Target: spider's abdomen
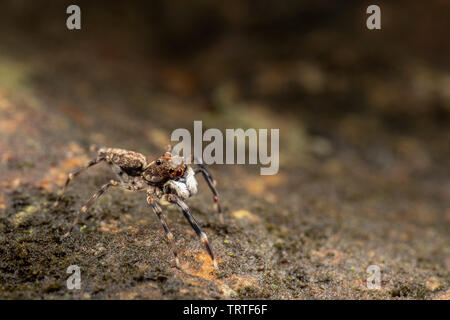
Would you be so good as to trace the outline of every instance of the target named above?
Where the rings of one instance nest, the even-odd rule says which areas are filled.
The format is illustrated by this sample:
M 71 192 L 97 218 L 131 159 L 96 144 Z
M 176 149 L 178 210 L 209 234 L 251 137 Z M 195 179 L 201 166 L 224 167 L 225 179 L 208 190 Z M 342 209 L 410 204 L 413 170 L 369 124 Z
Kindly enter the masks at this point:
M 114 148 L 101 148 L 98 153 L 100 158 L 104 158 L 106 162 L 119 166 L 123 171 L 132 176 L 139 175 L 146 166 L 146 159 L 144 155 L 135 152 L 122 149 Z

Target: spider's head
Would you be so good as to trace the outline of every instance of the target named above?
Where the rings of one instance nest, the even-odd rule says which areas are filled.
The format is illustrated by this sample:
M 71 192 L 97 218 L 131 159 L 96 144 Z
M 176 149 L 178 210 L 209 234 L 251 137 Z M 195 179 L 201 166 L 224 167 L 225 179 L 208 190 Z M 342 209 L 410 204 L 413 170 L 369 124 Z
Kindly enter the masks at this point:
M 184 162 L 183 157 L 173 155 L 169 152 L 166 152 L 164 155 L 153 161 L 148 165 L 144 171 L 143 176 L 148 182 L 153 183 L 163 183 L 171 179 L 176 179 L 184 175 L 185 166 Z

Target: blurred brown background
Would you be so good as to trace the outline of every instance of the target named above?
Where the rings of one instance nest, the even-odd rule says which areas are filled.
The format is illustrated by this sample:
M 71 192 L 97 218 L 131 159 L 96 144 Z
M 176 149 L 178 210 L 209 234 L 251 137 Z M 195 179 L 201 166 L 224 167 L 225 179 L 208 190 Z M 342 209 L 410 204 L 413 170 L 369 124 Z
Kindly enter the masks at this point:
M 40 1 L 2 0 L 0 4 L 0 238 L 0 284 L 2 297 L 67 298 L 314 298 L 448 298 L 449 273 L 450 119 L 450 3 L 446 1 L 266 1 Z M 221 263 L 219 274 L 211 272 L 193 233 L 175 210 L 169 209 L 169 218 L 180 247 L 185 248 L 185 271 L 170 268 L 171 255 L 159 226 L 141 198 L 119 192 L 104 196 L 86 219 L 86 230 L 67 245 L 57 241 L 79 208 L 110 174 L 107 169 L 96 169 L 80 178 L 68 192 L 66 206 L 58 212 L 50 207 L 67 173 L 91 158 L 88 147 L 93 144 L 126 148 L 145 153 L 150 159 L 160 154 L 175 128 L 192 128 L 193 120 L 203 120 L 204 128 L 280 128 L 280 174 L 262 178 L 256 166 L 213 166 L 228 217 L 227 226 L 220 226 L 210 207 L 210 196 L 204 183 L 201 194 L 190 202 L 213 242 Z M 64 286 L 65 268 L 75 262 L 84 265 L 89 282 L 81 293 L 68 293 Z M 369 264 L 379 264 L 383 273 L 383 289 L 375 292 L 365 288 L 366 269 Z M 81 6 L 82 30 L 69 32 L 66 27 L 66 7 L 72 3 Z M 371 31 L 366 28 L 366 7 L 372 3 L 381 6 L 382 30 Z

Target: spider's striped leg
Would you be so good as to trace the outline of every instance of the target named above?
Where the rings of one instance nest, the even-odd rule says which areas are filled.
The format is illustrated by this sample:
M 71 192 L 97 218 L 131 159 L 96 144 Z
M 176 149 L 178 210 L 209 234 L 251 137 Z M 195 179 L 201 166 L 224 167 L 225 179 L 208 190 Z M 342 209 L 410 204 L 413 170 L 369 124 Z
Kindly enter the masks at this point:
M 89 208 L 93 205 L 98 198 L 102 195 L 112 186 L 116 186 L 120 183 L 119 182 L 114 180 L 111 180 L 111 181 L 101 187 L 92 197 L 80 210 L 75 220 L 72 224 L 68 232 L 64 235 L 63 236 L 61 240 L 62 240 L 70 236 L 74 228 L 78 223 L 82 214 L 86 213 Z
M 147 201 L 148 203 L 152 208 L 154 212 L 157 216 L 162 226 L 171 246 L 173 254 L 174 254 L 175 258 L 176 265 L 179 269 L 180 267 L 178 255 L 178 251 L 175 244 L 173 235 L 169 228 L 167 223 L 162 213 L 161 207 L 157 204 L 156 200 L 151 194 L 147 194 Z
M 98 157 L 90 161 L 83 167 L 79 168 L 74 171 L 70 173 L 69 173 L 64 186 L 61 192 L 61 193 L 57 199 L 54 204 L 54 207 L 57 207 L 62 199 L 63 196 L 70 182 L 78 175 L 87 169 L 96 164 L 97 164 L 105 159 L 103 158 Z
M 180 207 L 185 217 L 205 246 L 205 247 L 213 262 L 215 268 L 217 268 L 217 263 L 214 257 L 214 255 L 206 234 L 202 230 L 198 223 L 192 215 L 188 206 L 180 198 L 173 194 L 168 194 L 166 198 L 170 202 L 175 204 Z
M 221 224 L 224 224 L 222 208 L 220 204 L 219 195 L 217 190 L 215 186 L 216 182 L 205 166 L 203 164 L 199 164 L 199 166 L 194 169 L 195 174 L 201 172 L 209 187 L 213 194 L 213 197 L 216 204 L 219 215 L 219 220 Z

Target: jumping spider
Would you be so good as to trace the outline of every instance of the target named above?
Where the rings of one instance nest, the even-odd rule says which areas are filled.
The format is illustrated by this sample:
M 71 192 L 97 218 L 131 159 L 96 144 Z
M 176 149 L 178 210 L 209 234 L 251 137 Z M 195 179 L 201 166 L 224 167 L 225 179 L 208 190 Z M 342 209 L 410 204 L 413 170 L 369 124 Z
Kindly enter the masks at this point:
M 94 203 L 99 197 L 111 187 L 118 186 L 130 191 L 147 191 L 147 201 L 159 219 L 171 245 L 177 267 L 179 267 L 178 253 L 174 241 L 173 236 L 162 213 L 157 201 L 166 201 L 179 207 L 191 226 L 204 244 L 216 268 L 217 266 L 212 249 L 205 234 L 191 213 L 189 208 L 184 201 L 197 193 L 197 181 L 194 176 L 201 172 L 213 194 L 221 223 L 223 223 L 223 216 L 218 193 L 215 187 L 215 181 L 204 165 L 200 164 L 194 168 L 186 164 L 183 157 L 172 155 L 169 146 L 168 151 L 162 156 L 148 164 L 144 155 L 131 151 L 115 148 L 100 148 L 95 159 L 89 161 L 87 165 L 69 173 L 61 194 L 54 205 L 57 206 L 71 181 L 80 173 L 104 160 L 112 169 L 117 176 L 118 180 L 111 180 L 100 188 L 80 210 L 69 230 L 61 239 L 64 239 L 71 235 L 80 218 Z

